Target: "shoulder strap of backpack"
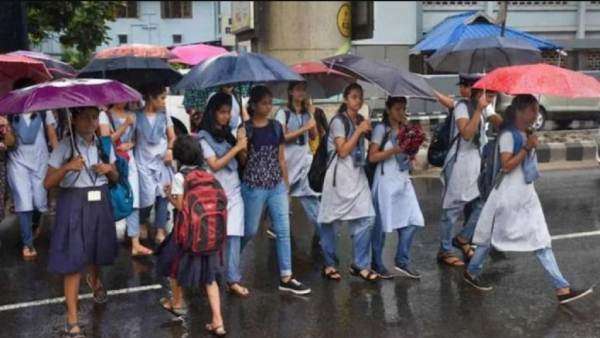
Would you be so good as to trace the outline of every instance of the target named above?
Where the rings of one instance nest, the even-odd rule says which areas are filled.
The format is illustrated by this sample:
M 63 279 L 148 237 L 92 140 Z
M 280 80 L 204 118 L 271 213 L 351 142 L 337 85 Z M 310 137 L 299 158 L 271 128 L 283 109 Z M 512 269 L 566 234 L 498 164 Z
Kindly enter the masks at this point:
M 510 131 L 512 135 L 513 139 L 513 154 L 515 155 L 520 151 L 523 146 L 523 142 L 524 142 L 523 138 L 519 130 L 513 127 L 514 128 L 510 128 Z
M 379 151 L 381 151 L 384 149 L 385 145 L 389 139 L 390 136 L 393 129 L 384 122 L 383 123 L 384 129 L 385 131 L 382 140 L 381 144 L 379 146 Z M 380 166 L 381 168 L 381 174 L 384 174 L 384 166 L 382 162 Z

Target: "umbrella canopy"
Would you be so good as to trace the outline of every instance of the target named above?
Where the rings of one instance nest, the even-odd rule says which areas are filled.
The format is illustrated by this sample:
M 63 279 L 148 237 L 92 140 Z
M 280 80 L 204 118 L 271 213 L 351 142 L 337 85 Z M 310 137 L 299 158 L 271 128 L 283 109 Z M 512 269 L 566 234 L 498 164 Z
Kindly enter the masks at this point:
M 391 96 L 402 96 L 410 98 L 415 98 L 434 99 L 433 89 L 429 85 L 424 78 L 417 74 L 406 71 L 386 63 L 367 59 L 354 55 L 346 54 L 332 57 L 322 60 L 325 65 L 348 75 L 373 84 Z
M 233 52 L 211 58 L 196 66 L 188 73 L 184 77 L 175 87 L 176 90 L 195 89 L 203 89 L 241 83 L 262 83 L 277 82 L 304 81 L 304 79 L 280 61 L 262 54 L 254 53 L 239 53 Z
M 540 62 L 542 59 L 539 49 L 524 41 L 510 38 L 495 36 L 461 40 L 457 43 L 448 45 L 438 50 L 430 57 L 426 61 L 433 69 L 439 72 L 460 73 L 484 73 L 499 67 L 503 67 L 522 64 L 531 64 Z
M 328 67 L 320 61 L 309 61 L 293 65 L 291 69 L 301 75 L 306 81 L 307 91 L 311 98 L 327 98 L 340 93 L 350 84 L 356 81 L 355 79 L 341 72 L 332 69 Z M 282 98 L 287 98 L 288 92 L 288 85 L 279 83 L 269 86 L 275 97 Z
M 126 85 L 113 80 L 97 79 L 61 79 L 32 86 L 17 90 L 12 91 L 0 99 L 0 114 L 7 115 L 44 110 L 65 108 L 95 106 L 104 106 L 116 103 L 137 101 L 141 100 L 141 95 L 137 91 Z
M 194 66 L 212 57 L 227 53 L 227 50 L 221 47 L 203 44 L 194 44 L 192 45 L 178 46 L 171 49 L 171 53 L 173 58 L 169 60 L 169 62 L 176 63 L 181 63 L 189 65 Z
M 54 79 L 63 78 L 71 78 L 76 76 L 77 72 L 74 67 L 69 64 L 56 59 L 46 54 L 37 52 L 20 50 L 13 52 L 7 54 L 10 55 L 18 55 L 27 57 L 43 62 L 46 66 L 52 75 Z
M 523 94 L 530 94 L 551 95 L 572 98 L 595 98 L 600 97 L 600 81 L 590 76 L 570 70 L 546 64 L 535 64 L 533 65 L 522 65 L 499 68 L 491 72 L 474 84 L 474 88 L 492 90 L 505 93 L 512 95 Z
M 173 56 L 166 47 L 154 45 L 142 44 L 125 44 L 117 47 L 113 47 L 104 49 L 98 52 L 93 56 L 96 58 L 110 58 L 131 56 L 140 57 L 157 58 L 164 59 L 168 59 Z
M 52 79 L 52 77 L 44 63 L 27 57 L 16 55 L 9 55 L 5 54 L 0 56 L 0 96 L 11 90 L 14 81 L 24 78 L 29 78 L 36 82 L 44 82 Z
M 80 72 L 78 77 L 83 78 L 105 78 L 117 80 L 135 88 L 139 88 L 149 84 L 158 84 L 166 86 L 170 86 L 180 80 L 182 76 L 180 73 L 172 69 L 167 62 L 158 58 L 126 57 L 118 57 L 116 58 L 94 59 L 85 67 Z
M 454 15 L 446 18 L 427 32 L 423 39 L 416 44 L 410 51 L 411 54 L 430 54 L 447 45 L 456 43 L 463 39 L 494 36 L 500 36 L 502 33 L 502 28 L 495 24 L 495 20 L 483 12 L 471 11 Z M 515 29 L 510 27 L 505 28 L 504 36 L 521 40 L 529 43 L 540 50 L 554 50 L 562 48 L 561 46 L 541 37 L 521 31 Z

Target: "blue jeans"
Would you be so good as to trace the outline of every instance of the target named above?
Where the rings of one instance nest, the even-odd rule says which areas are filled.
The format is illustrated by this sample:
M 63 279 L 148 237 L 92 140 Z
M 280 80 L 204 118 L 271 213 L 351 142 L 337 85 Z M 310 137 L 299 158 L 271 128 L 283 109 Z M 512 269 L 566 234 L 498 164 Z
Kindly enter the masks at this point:
M 139 236 L 140 228 L 140 210 L 138 209 L 134 209 L 132 213 L 128 216 L 126 218 L 126 223 L 127 233 L 128 237 L 132 238 L 137 237 Z
M 366 217 L 347 221 L 349 226 L 353 245 L 353 265 L 360 270 L 369 269 L 371 261 L 371 241 L 372 229 L 374 221 L 374 217 Z M 336 239 L 335 226 L 342 223 L 344 221 L 335 221 L 332 223 L 325 223 L 321 225 L 321 246 L 326 266 L 331 267 L 335 266 L 337 261 L 336 252 Z
M 20 230 L 21 238 L 23 246 L 33 247 L 33 233 L 32 229 L 33 219 L 33 211 L 25 211 L 23 212 L 16 212 L 18 218 Z
M 155 214 L 153 228 L 166 229 L 166 225 L 168 221 L 169 217 L 168 206 L 168 202 L 167 198 L 156 196 L 155 205 L 140 209 L 140 215 L 139 217 L 142 222 L 146 222 L 150 215 L 151 211 L 154 206 L 155 209 Z
M 226 255 L 227 253 L 227 267 L 226 278 L 227 282 L 232 284 L 240 282 L 242 277 L 239 270 L 240 262 L 240 257 L 242 236 L 227 236 Z
M 398 242 L 395 257 L 395 265 L 399 267 L 407 267 L 410 263 L 410 250 L 415 234 L 419 227 L 414 225 L 410 225 L 396 230 L 398 234 Z M 386 269 L 383 261 L 382 256 L 386 235 L 381 228 L 380 222 L 376 221 L 373 229 L 372 240 L 372 253 L 373 257 L 372 262 L 372 268 L 377 272 L 384 272 Z
M 317 236 L 320 237 L 321 225 L 317 222 L 318 217 L 319 207 L 319 200 L 317 196 L 302 196 L 297 198 L 301 204 L 310 223 L 314 226 Z
M 546 272 L 555 289 L 569 287 L 569 284 L 561 273 L 552 250 L 551 248 L 544 248 L 533 251 Z M 467 268 L 469 274 L 474 277 L 478 277 L 481 273 L 485 259 L 488 255 L 491 248 L 489 245 L 481 245 L 476 248 L 475 253 Z
M 242 184 L 242 196 L 244 201 L 245 219 L 245 223 L 244 236 L 241 244 L 242 250 L 258 231 L 261 215 L 266 204 L 272 223 L 272 228 L 278 237 L 275 239 L 276 245 L 278 263 L 281 277 L 287 277 L 292 275 L 291 243 L 290 238 L 289 205 L 289 201 L 286 187 L 284 183 L 280 182 L 275 188 L 269 189 L 255 188 L 251 187 L 246 184 Z
M 443 209 L 440 224 L 440 229 L 441 241 L 440 252 L 444 253 L 452 251 L 452 230 L 458 219 L 463 212 L 464 206 Z M 480 199 L 478 199 L 469 203 L 472 209 L 468 220 L 458 235 L 464 240 L 470 242 L 474 234 L 475 228 L 480 216 L 482 208 L 482 203 Z

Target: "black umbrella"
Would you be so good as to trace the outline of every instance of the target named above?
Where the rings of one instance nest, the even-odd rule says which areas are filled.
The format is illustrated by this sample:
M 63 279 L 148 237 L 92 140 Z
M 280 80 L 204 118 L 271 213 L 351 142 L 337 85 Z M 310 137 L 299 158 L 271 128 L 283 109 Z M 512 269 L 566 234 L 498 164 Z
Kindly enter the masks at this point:
M 524 41 L 516 39 L 497 36 L 490 36 L 481 38 L 465 39 L 453 44 L 448 45 L 438 50 L 425 61 L 435 70 L 439 72 L 462 73 L 483 73 L 488 72 L 496 68 L 515 65 L 539 63 L 541 60 L 541 54 L 539 49 Z
M 324 59 L 321 61 L 329 67 L 361 80 L 368 82 L 377 86 L 391 96 L 397 97 L 402 96 L 409 98 L 415 98 L 434 99 L 433 90 L 423 77 L 419 75 L 399 68 L 390 64 L 378 61 L 369 60 L 355 55 L 345 54 Z
M 78 75 L 79 78 L 106 78 L 120 81 L 135 88 L 139 88 L 149 84 L 158 84 L 166 86 L 170 86 L 176 83 L 182 78 L 181 74 L 171 68 L 167 62 L 158 58 L 150 58 L 134 57 L 121 57 L 100 59 L 94 58 L 87 66 L 82 69 Z

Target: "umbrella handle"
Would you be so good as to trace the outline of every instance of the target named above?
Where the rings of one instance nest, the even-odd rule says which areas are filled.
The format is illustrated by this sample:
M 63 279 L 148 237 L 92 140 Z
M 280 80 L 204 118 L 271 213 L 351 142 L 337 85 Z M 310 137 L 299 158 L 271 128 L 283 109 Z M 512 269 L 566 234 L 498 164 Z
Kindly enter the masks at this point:
M 74 134 L 72 126 L 72 119 L 71 112 L 69 108 L 66 108 L 67 114 L 67 120 L 69 132 L 69 137 L 71 145 L 71 149 L 75 150 L 81 155 L 78 149 L 75 144 Z

